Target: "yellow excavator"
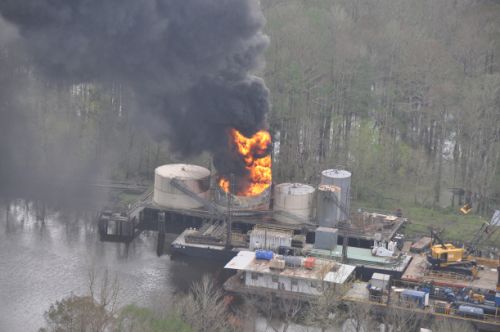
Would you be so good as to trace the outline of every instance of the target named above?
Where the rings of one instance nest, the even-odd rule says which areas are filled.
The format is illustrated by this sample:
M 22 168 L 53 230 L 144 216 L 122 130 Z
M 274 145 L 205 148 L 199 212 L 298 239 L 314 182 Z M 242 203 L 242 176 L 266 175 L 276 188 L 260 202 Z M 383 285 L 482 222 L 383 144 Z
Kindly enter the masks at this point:
M 471 212 L 472 208 L 472 205 L 469 203 L 467 203 L 460 208 L 460 212 L 465 215 L 466 215 Z
M 450 272 L 457 273 L 475 278 L 477 275 L 477 264 L 474 255 L 478 255 L 479 251 L 477 245 L 482 242 L 491 237 L 495 231 L 500 227 L 500 211 L 496 210 L 490 222 L 485 222 L 477 232 L 473 236 L 472 240 L 464 247 L 457 247 L 450 243 L 444 243 L 435 230 L 431 229 L 431 234 L 433 241 L 427 259 L 433 270 L 449 271 Z
M 477 263 L 469 255 L 465 248 L 457 247 L 450 243 L 444 243 L 435 231 L 431 229 L 431 235 L 433 239 L 433 243 L 437 242 L 438 244 L 431 245 L 430 252 L 427 256 L 427 259 L 433 270 L 447 271 L 473 277 L 474 279 L 477 275 Z

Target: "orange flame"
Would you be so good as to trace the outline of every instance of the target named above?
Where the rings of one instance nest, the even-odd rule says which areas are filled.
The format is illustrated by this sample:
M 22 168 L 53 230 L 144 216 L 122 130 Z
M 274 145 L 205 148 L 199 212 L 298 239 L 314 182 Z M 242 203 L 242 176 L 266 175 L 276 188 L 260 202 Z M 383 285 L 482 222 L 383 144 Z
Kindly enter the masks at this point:
M 232 141 L 238 152 L 242 157 L 249 172 L 245 187 L 236 194 L 240 196 L 255 196 L 260 194 L 266 190 L 272 183 L 272 175 L 271 168 L 272 164 L 271 157 L 268 150 L 271 143 L 271 137 L 268 131 L 262 130 L 258 132 L 250 138 L 246 137 L 235 129 L 231 129 L 230 134 Z M 221 177 L 219 181 L 219 186 L 226 192 L 230 192 L 230 182 L 227 178 Z

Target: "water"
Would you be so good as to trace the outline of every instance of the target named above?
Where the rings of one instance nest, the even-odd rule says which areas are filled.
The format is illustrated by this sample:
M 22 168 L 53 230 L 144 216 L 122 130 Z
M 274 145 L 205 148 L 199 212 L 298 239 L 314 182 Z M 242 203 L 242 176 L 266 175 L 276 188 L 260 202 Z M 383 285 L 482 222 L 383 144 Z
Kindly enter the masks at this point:
M 110 276 L 118 278 L 119 286 L 118 305 L 133 303 L 159 310 L 168 310 L 172 297 L 179 292 L 186 291 L 192 282 L 200 279 L 204 273 L 213 273 L 220 270 L 220 265 L 169 259 L 168 255 L 156 257 L 156 236 L 152 234 L 143 234 L 128 246 L 116 243 L 103 243 L 98 240 L 97 227 L 90 213 L 87 217 L 53 213 L 47 216 L 44 223 L 36 220 L 31 212 L 22 203 L 11 207 L 10 216 L 7 220 L 5 209 L 0 209 L 0 331 L 36 331 L 45 323 L 43 314 L 52 303 L 72 294 L 82 295 L 88 293 L 89 273 L 94 270 L 97 277 L 102 276 L 102 271 L 107 269 Z

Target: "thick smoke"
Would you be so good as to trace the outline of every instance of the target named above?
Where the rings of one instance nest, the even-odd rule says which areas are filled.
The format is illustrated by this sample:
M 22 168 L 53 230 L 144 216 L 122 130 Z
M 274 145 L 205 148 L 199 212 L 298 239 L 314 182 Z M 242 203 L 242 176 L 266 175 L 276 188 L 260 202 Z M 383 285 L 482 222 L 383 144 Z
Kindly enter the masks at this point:
M 259 68 L 268 39 L 262 32 L 264 21 L 258 0 L 8 0 L 1 0 L 0 15 L 16 28 L 20 43 L 34 64 L 36 72 L 50 82 L 61 83 L 119 83 L 133 92 L 136 122 L 143 124 L 156 138 L 169 140 L 171 148 L 187 157 L 207 150 L 213 154 L 216 168 L 224 174 L 245 172 L 242 164 L 233 158 L 228 150 L 227 130 L 233 126 L 249 136 L 264 127 L 268 104 L 268 91 L 262 80 L 251 76 L 251 72 Z M 3 107 L 2 124 L 23 123 L 22 119 L 16 119 L 16 109 Z M 0 179 L 8 178 L 15 171 L 4 163 L 0 169 Z M 1 93 L 6 93 L 13 87 L 2 88 Z M 0 139 L 7 137 L 1 131 Z M 3 142 L 0 148 L 6 148 Z

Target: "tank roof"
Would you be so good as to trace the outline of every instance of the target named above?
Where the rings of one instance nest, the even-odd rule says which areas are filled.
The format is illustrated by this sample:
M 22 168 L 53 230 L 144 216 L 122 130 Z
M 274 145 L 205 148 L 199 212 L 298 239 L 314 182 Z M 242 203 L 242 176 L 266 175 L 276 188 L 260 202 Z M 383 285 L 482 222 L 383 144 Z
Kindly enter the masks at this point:
M 155 169 L 155 174 L 165 178 L 191 179 L 199 179 L 210 176 L 210 171 L 206 168 L 197 165 L 187 164 L 166 164 Z
M 314 187 L 311 186 L 306 184 L 298 183 L 281 183 L 276 186 L 275 189 L 278 192 L 282 192 L 286 193 L 290 195 L 305 195 L 313 193 L 315 191 Z
M 333 178 L 347 178 L 351 177 L 351 172 L 350 172 L 346 170 L 333 169 L 330 169 L 322 171 L 322 175 Z
M 327 185 L 323 184 L 318 187 L 318 190 L 323 191 L 340 192 L 341 190 L 341 188 L 337 186 L 333 185 Z

